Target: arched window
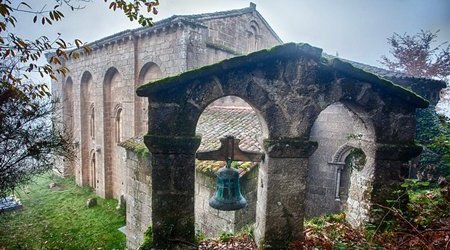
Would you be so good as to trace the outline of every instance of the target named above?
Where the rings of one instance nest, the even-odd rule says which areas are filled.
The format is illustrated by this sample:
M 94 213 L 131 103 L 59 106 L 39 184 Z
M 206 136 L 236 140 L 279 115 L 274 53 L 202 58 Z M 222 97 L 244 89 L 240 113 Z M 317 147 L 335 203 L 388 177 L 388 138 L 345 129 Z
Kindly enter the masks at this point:
M 92 139 L 95 139 L 95 111 L 94 107 L 91 107 L 90 118 L 90 135 Z
M 345 144 L 339 148 L 333 157 L 333 161 L 328 164 L 336 165 L 336 186 L 335 195 L 337 200 L 346 201 L 348 197 L 349 188 L 352 171 L 361 171 L 366 163 L 366 156 L 364 152 L 360 148 L 356 148 Z
M 258 24 L 254 21 L 252 21 L 251 23 L 250 21 L 250 26 L 248 30 L 248 52 L 250 52 L 257 51 L 259 46 L 259 28 Z
M 121 139 L 122 135 L 122 108 L 118 108 L 116 113 L 115 126 L 115 137 L 116 143 L 120 143 L 122 138 Z

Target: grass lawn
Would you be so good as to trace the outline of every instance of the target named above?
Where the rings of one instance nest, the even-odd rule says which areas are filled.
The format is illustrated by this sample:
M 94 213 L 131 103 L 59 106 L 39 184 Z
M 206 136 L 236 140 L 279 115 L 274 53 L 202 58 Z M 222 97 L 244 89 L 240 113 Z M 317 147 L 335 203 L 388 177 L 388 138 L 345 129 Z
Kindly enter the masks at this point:
M 97 196 L 89 189 L 76 186 L 73 179 L 64 179 L 48 174 L 36 177 L 32 183 L 16 194 L 22 200 L 23 208 L 15 211 L 0 214 L 0 249 L 52 249 L 124 249 L 126 244 L 126 236 L 117 229 L 125 225 L 125 216 L 123 212 L 115 210 L 117 200 L 97 198 L 98 205 L 92 208 L 86 208 L 86 199 Z M 58 183 L 57 187 L 50 189 L 48 184 L 52 182 Z

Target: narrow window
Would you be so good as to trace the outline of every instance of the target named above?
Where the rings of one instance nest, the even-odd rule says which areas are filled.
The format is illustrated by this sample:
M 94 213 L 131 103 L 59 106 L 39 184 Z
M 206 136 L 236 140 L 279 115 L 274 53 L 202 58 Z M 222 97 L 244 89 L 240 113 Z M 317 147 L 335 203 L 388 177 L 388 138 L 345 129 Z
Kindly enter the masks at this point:
M 94 108 L 91 109 L 90 120 L 90 135 L 93 140 L 95 137 L 95 112 Z
M 122 130 L 122 117 L 121 119 L 122 108 L 119 108 L 117 111 L 116 115 L 115 126 L 115 133 L 116 143 L 120 143 L 121 142 Z
M 96 189 L 96 160 L 95 153 L 92 154 L 91 163 L 91 173 L 90 178 L 91 176 L 90 182 L 90 186 L 95 189 Z

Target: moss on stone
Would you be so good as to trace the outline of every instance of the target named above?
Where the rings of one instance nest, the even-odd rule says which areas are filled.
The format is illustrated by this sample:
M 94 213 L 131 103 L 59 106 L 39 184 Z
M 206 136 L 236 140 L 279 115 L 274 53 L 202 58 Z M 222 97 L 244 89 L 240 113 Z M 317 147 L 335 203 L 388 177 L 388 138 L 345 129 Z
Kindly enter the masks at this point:
M 136 91 L 138 96 L 149 96 L 154 93 L 174 87 L 179 89 L 182 86 L 196 80 L 208 77 L 215 74 L 223 74 L 226 72 L 239 68 L 248 68 L 257 63 L 267 62 L 271 62 L 275 59 L 294 58 L 301 56 L 312 57 L 319 60 L 321 56 L 322 50 L 305 43 L 287 43 L 287 44 L 275 46 L 275 47 L 254 52 L 244 56 L 239 56 L 224 60 L 218 63 L 201 67 L 178 75 L 169 77 L 153 82 L 148 83 L 141 86 Z
M 224 60 L 218 63 L 206 66 L 177 75 L 169 77 L 143 85 L 137 89 L 138 96 L 151 96 L 156 93 L 167 93 L 172 90 L 183 95 L 184 91 L 175 91 L 185 88 L 186 85 L 196 80 L 200 80 L 215 75 L 222 75 L 236 69 L 247 69 L 251 70 L 251 68 L 266 62 L 272 63 L 274 60 L 281 59 L 304 57 L 312 58 L 328 67 L 342 72 L 355 78 L 375 85 L 404 100 L 413 104 L 418 107 L 423 108 L 428 106 L 428 101 L 408 90 L 402 87 L 371 73 L 355 67 L 337 58 L 329 59 L 322 57 L 322 50 L 305 43 L 296 44 L 295 42 L 281 45 L 251 53 L 245 56 L 239 56 Z M 181 99 L 180 103 L 185 101 Z
M 226 161 L 216 161 L 210 160 L 212 161 L 206 160 L 196 160 L 196 171 L 207 176 L 214 177 L 214 179 L 218 170 L 226 165 Z M 238 169 L 241 178 L 254 169 L 258 166 L 258 163 L 254 162 L 238 161 L 234 161 L 232 165 L 232 167 Z
M 411 91 L 388 80 L 381 78 L 374 74 L 353 66 L 352 64 L 345 62 L 337 58 L 327 59 L 324 61 L 327 65 L 351 76 L 362 81 L 374 84 L 392 93 L 402 99 L 406 101 L 414 104 L 420 108 L 424 108 L 428 107 L 429 103 L 426 99 L 423 98 Z
M 234 50 L 233 49 L 223 45 L 215 43 L 211 41 L 207 41 L 206 44 L 206 46 L 219 50 L 221 50 L 230 53 L 234 55 L 242 55 L 242 53 L 240 53 Z
M 201 138 L 200 136 L 172 136 L 152 135 L 148 134 L 144 136 L 144 140 L 145 144 L 149 147 L 152 153 L 176 153 L 181 154 L 188 153 L 186 154 L 195 153 L 200 144 Z
M 139 137 L 134 137 L 120 143 L 119 142 L 119 146 L 120 146 L 135 153 L 139 158 L 149 157 L 150 153 L 143 141 L 143 137 L 141 136 Z
M 144 239 L 143 243 L 139 246 L 138 250 L 149 250 L 153 249 L 153 232 L 151 224 L 147 229 L 144 234 Z

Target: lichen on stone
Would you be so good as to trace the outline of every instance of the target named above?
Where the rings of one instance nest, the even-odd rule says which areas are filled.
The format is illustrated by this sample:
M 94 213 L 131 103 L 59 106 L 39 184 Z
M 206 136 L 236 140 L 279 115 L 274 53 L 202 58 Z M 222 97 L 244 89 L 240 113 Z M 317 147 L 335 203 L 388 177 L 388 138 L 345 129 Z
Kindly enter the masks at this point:
M 226 165 L 226 161 L 224 161 L 202 160 L 196 160 L 196 171 L 200 173 L 211 177 L 215 177 L 218 170 Z M 254 162 L 238 161 L 233 161 L 231 165 L 231 166 L 235 168 L 239 171 L 240 175 L 240 177 L 244 176 L 245 174 L 251 171 L 256 167 L 258 166 L 258 163 Z
M 429 103 L 428 101 L 420 96 L 409 90 L 388 80 L 382 78 L 374 74 L 353 66 L 352 64 L 345 62 L 337 58 L 333 58 L 331 59 L 325 59 L 324 62 L 330 67 L 334 68 L 351 76 L 357 79 L 370 83 L 374 84 L 382 88 L 387 90 L 402 99 L 414 104 L 420 108 L 424 108 L 428 107 Z
M 205 66 L 174 76 L 167 77 L 157 81 L 148 83 L 141 86 L 136 91 L 139 96 L 148 96 L 152 93 L 155 93 L 172 87 L 175 88 L 179 88 L 193 81 L 213 75 L 218 73 L 223 74 L 238 68 L 245 68 L 254 67 L 255 63 L 271 62 L 275 59 L 294 58 L 302 56 L 307 57 L 311 57 L 319 60 L 322 53 L 322 49 L 310 45 L 306 43 L 289 43 L 281 45 L 275 46 L 269 49 L 265 49 L 248 54 L 244 56 L 239 56 L 224 60 L 218 63 Z
M 137 136 L 124 141 L 118 144 L 120 146 L 137 154 L 139 158 L 140 157 L 143 158 L 143 157 L 147 157 L 151 154 L 150 153 L 148 149 L 145 145 L 143 141 L 143 137 L 141 136 Z

